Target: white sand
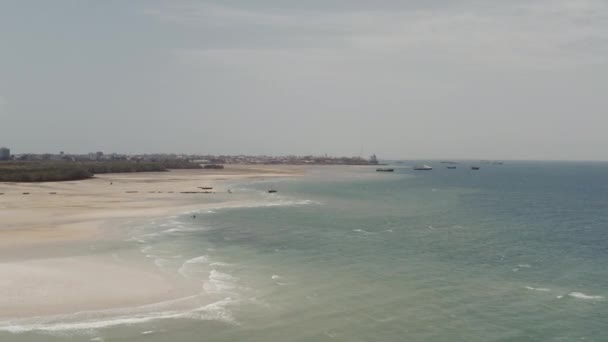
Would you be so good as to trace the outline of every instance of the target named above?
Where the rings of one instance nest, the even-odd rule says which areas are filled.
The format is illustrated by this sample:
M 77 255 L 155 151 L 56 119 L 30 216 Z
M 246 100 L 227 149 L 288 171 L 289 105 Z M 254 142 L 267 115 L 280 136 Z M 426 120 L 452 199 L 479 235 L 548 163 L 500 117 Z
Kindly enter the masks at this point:
M 184 284 L 168 278 L 146 260 L 114 260 L 110 254 L 98 254 L 86 248 L 94 241 L 118 241 L 125 238 L 124 226 L 127 222 L 172 215 L 217 204 L 205 199 L 222 194 L 226 200 L 225 205 L 231 205 L 229 196 L 225 196 L 224 180 L 268 177 L 291 176 L 299 174 L 298 168 L 280 167 L 267 168 L 234 167 L 223 170 L 182 170 L 160 173 L 141 173 L 101 175 L 90 180 L 49 183 L 0 183 L 0 221 L 0 318 L 16 318 L 133 306 L 168 300 L 200 291 L 194 284 Z M 181 194 L 182 191 L 202 191 L 201 186 L 211 186 L 218 194 Z

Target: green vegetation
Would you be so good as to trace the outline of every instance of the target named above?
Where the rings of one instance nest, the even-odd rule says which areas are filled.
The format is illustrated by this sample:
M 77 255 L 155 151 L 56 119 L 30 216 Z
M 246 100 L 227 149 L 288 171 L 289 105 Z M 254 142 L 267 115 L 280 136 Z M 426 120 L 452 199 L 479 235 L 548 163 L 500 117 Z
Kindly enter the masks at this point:
M 77 180 L 89 178 L 96 174 L 112 173 L 135 172 L 161 172 L 170 169 L 198 169 L 202 166 L 183 160 L 164 160 L 160 161 L 148 162 L 124 161 L 92 161 L 82 162 L 56 161 L 0 162 L 0 182 L 39 182 L 58 181 Z
M 90 172 L 93 174 L 115 173 L 136 172 L 159 172 L 166 171 L 169 169 L 198 169 L 202 168 L 199 164 L 195 164 L 184 160 L 162 160 L 160 161 L 144 162 L 122 161 L 100 161 L 82 162 L 76 163 L 85 167 Z
M 87 169 L 90 173 L 95 174 L 116 173 L 139 172 L 155 172 L 168 171 L 162 164 L 158 163 L 140 163 L 125 161 L 113 161 L 111 162 L 86 162 L 76 163 L 81 165 Z
M 0 165 L 0 181 L 7 182 L 32 182 L 55 181 L 61 181 L 85 179 L 94 176 L 86 168 L 76 163 L 56 162 L 2 162 Z

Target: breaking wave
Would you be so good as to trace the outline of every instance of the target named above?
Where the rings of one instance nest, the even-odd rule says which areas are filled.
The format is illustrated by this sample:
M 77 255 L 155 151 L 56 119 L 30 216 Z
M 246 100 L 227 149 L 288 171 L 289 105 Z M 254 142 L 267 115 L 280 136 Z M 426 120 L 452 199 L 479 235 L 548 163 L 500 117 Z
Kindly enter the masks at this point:
M 603 296 L 595 295 L 588 295 L 584 293 L 580 292 L 571 292 L 567 294 L 569 295 L 568 296 L 579 299 L 590 300 L 603 300 L 604 298 Z
M 551 289 L 547 288 L 537 288 L 529 286 L 525 286 L 526 289 L 534 291 L 547 292 L 551 291 Z
M 219 301 L 187 309 L 171 309 L 171 307 L 202 301 L 202 294 L 133 308 L 116 309 L 99 311 L 85 311 L 77 313 L 64 315 L 44 316 L 18 320 L 0 321 L 0 331 L 13 333 L 38 332 L 52 333 L 57 332 L 91 332 L 101 329 L 121 325 L 136 325 L 158 320 L 175 319 L 208 320 L 216 320 L 231 324 L 237 324 L 230 312 L 226 307 L 234 302 L 229 297 Z

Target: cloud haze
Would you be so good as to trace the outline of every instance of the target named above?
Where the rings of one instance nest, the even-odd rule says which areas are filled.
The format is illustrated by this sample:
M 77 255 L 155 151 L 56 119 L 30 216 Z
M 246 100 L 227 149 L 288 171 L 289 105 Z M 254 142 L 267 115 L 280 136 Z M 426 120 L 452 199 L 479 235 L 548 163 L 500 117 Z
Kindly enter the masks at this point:
M 0 94 L 12 101 L 0 106 L 0 145 L 9 145 L 16 151 L 85 151 L 281 154 L 317 154 L 358 155 L 360 151 L 398 158 L 608 159 L 608 136 L 604 131 L 608 124 L 605 95 L 608 88 L 608 4 L 604 1 L 563 0 L 511 1 L 507 2 L 463 0 L 453 1 L 309 1 L 301 3 L 266 1 L 161 1 L 73 3 L 69 2 L 8 2 L 0 5 Z

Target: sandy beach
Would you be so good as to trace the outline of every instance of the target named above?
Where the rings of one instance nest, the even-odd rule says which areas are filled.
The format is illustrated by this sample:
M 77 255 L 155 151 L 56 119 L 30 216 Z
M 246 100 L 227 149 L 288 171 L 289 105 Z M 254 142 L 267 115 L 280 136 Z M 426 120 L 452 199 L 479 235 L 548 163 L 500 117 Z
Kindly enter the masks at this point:
M 103 249 L 104 241 L 112 242 L 125 240 L 125 226 L 141 220 L 172 215 L 213 206 L 237 206 L 241 200 L 227 192 L 227 182 L 240 180 L 299 175 L 303 170 L 294 167 L 234 166 L 221 170 L 176 170 L 167 172 L 100 175 L 88 180 L 50 183 L 0 183 L 0 279 L 0 319 L 9 319 L 48 315 L 67 314 L 87 310 L 98 310 L 141 305 L 179 298 L 200 291 L 200 285 L 177 281 L 164 275 L 148 260 L 143 257 L 124 258 Z M 212 193 L 202 193 L 201 187 L 212 187 Z

